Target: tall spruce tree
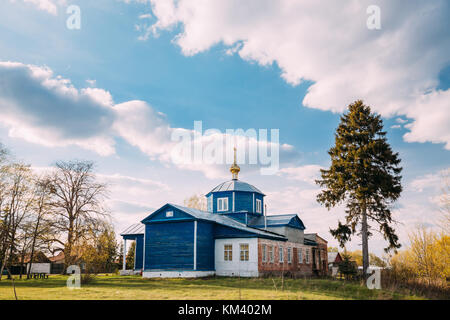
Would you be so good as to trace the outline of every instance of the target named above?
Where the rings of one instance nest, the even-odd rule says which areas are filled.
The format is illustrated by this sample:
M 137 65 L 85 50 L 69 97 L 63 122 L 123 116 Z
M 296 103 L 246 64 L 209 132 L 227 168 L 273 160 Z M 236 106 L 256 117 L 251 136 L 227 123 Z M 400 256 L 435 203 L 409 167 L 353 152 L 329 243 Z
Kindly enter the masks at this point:
M 331 167 L 327 170 L 321 170 L 321 179 L 315 182 L 323 189 L 317 197 L 317 201 L 326 206 L 328 210 L 341 203 L 346 203 L 346 221 L 342 224 L 340 220 L 336 229 L 330 229 L 330 233 L 339 241 L 341 248 L 357 231 L 357 227 L 360 226 L 363 256 L 363 273 L 366 278 L 369 262 L 368 240 L 371 234 L 368 220 L 377 224 L 381 233 L 388 244 L 384 251 L 397 250 L 400 246 L 398 238 L 392 226 L 394 222 L 392 218 L 391 209 L 392 204 L 398 199 L 402 190 L 400 174 L 402 170 L 398 153 L 394 153 L 387 141 L 382 121 L 380 116 L 372 113 L 369 106 L 365 106 L 360 100 L 348 106 L 348 112 L 342 116 L 335 135 L 335 145 L 328 152 L 331 158 Z

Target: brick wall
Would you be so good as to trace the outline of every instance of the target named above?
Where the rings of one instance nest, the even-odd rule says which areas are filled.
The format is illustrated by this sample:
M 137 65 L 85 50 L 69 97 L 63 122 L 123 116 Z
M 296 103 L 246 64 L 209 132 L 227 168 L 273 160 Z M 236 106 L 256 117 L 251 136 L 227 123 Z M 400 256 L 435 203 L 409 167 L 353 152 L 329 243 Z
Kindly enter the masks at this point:
M 279 274 L 282 272 L 289 272 L 297 276 L 307 276 L 312 275 L 313 271 L 312 264 L 312 254 L 311 249 L 314 248 L 300 243 L 276 241 L 264 239 L 258 239 L 258 269 L 260 275 L 269 274 Z M 273 254 L 274 258 L 272 263 L 270 260 L 268 246 L 273 246 Z M 279 248 L 282 247 L 284 251 L 283 258 L 284 256 L 283 262 L 279 262 Z M 263 248 L 266 244 L 266 261 L 263 261 Z M 291 248 L 291 262 L 288 261 L 288 248 Z M 309 263 L 306 262 L 306 250 L 309 250 Z M 302 249 L 302 261 L 299 261 L 299 249 Z

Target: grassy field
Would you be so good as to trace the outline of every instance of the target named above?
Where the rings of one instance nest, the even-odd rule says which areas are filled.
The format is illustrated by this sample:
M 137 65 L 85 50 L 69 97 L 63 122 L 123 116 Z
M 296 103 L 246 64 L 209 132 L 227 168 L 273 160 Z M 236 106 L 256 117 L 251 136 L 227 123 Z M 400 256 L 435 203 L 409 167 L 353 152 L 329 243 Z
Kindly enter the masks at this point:
M 283 289 L 281 279 L 262 279 L 258 278 L 252 279 L 224 278 L 188 279 L 143 279 L 139 276 L 117 276 L 105 275 L 96 277 L 94 281 L 76 290 L 69 290 L 66 286 L 67 276 L 52 276 L 48 279 L 15 280 L 16 292 L 19 300 L 37 300 L 41 299 L 54 300 L 72 299 L 77 300 L 117 299 L 124 300 L 150 299 L 154 300 L 165 299 L 180 299 L 184 300 L 191 299 L 246 299 L 250 300 L 271 299 L 296 300 L 313 299 L 321 300 L 326 299 L 419 299 L 419 297 L 410 296 L 394 292 L 379 290 L 370 290 L 358 284 L 324 279 L 285 279 Z M 0 283 L 0 300 L 14 299 L 14 293 L 11 280 L 3 279 Z

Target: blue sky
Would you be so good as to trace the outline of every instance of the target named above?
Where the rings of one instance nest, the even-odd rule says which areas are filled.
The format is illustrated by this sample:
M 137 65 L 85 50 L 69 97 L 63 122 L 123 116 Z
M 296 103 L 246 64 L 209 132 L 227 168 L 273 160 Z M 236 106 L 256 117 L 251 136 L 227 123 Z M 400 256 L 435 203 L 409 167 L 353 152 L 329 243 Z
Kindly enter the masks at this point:
M 292 146 L 292 150 L 281 154 L 281 172 L 273 176 L 263 176 L 253 167 L 244 167 L 240 177 L 266 192 L 270 214 L 298 212 L 310 232 L 318 232 L 336 246 L 328 231 L 342 216 L 342 209 L 338 208 L 330 213 L 315 203 L 316 186 L 311 183 L 320 167 L 328 166 L 328 154 L 340 114 L 348 103 L 361 98 L 383 115 L 390 142 L 402 159 L 405 192 L 395 208 L 401 242 L 407 243 L 407 231 L 419 223 L 435 226 L 439 215 L 438 200 L 443 172 L 449 168 L 450 133 L 449 96 L 450 79 L 448 3 L 439 0 L 427 2 L 413 1 L 406 8 L 397 1 L 351 1 L 339 5 L 327 1 L 298 4 L 287 1 L 250 1 L 243 6 L 235 1 L 210 1 L 200 6 L 195 1 L 181 0 L 174 6 L 171 1 L 100 1 L 19 0 L 1 2 L 0 10 L 0 85 L 0 107 L 4 116 L 0 121 L 0 139 L 16 156 L 29 162 L 39 170 L 51 166 L 56 160 L 77 158 L 95 160 L 101 179 L 112 184 L 110 207 L 118 231 L 168 202 L 180 203 L 194 193 L 205 193 L 229 176 L 227 165 L 197 168 L 179 167 L 167 160 L 167 134 L 174 128 L 193 129 L 194 120 L 201 120 L 205 129 L 280 128 L 280 143 Z M 373 2 L 381 7 L 382 30 L 368 30 L 365 24 L 367 18 L 366 7 Z M 81 30 L 68 30 L 66 9 L 72 3 L 81 8 Z M 375 236 L 370 249 L 380 254 L 384 245 L 380 236 Z M 351 249 L 359 247 L 357 239 L 350 244 Z

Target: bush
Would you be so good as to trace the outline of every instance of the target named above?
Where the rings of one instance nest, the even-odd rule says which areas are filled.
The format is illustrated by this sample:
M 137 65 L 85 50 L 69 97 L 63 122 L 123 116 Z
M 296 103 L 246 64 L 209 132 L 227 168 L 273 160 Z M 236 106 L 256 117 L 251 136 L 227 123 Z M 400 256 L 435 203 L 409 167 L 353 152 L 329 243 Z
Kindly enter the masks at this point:
M 81 277 L 81 284 L 89 284 L 93 282 L 94 282 L 95 278 L 95 275 L 93 274 L 88 273 L 86 274 L 82 274 Z

